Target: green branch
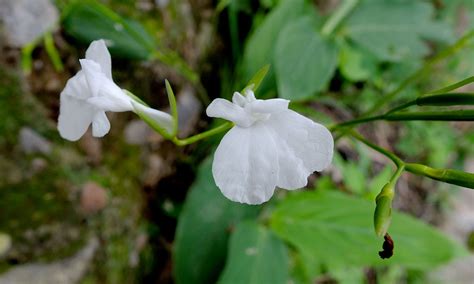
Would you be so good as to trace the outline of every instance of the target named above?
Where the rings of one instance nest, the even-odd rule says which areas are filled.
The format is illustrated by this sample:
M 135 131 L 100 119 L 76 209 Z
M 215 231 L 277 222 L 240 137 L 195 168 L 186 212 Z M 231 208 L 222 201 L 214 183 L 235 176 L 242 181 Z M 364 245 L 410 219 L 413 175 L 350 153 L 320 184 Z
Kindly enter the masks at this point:
M 180 139 L 174 136 L 171 140 L 173 143 L 179 146 L 183 146 L 191 144 L 206 138 L 220 133 L 226 131 L 232 127 L 233 127 L 233 123 L 229 122 L 227 122 L 217 127 L 198 134 L 184 139 Z
M 414 163 L 406 163 L 394 153 L 375 144 L 369 141 L 357 132 L 350 130 L 348 133 L 353 137 L 374 150 L 382 154 L 394 162 L 397 167 L 397 173 L 392 178 L 390 182 L 397 180 L 401 173 L 405 170 L 414 174 L 427 177 L 438 181 L 474 189 L 474 174 L 462 171 L 451 169 L 436 169 L 425 165 Z

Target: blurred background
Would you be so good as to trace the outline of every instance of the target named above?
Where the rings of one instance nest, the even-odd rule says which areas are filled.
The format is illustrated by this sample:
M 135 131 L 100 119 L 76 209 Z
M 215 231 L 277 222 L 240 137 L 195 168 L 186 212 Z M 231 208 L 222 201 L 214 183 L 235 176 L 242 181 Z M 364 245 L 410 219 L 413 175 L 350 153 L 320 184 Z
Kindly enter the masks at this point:
M 216 97 L 230 98 L 234 91 L 241 90 L 258 70 L 268 63 L 271 69 L 256 96 L 261 98 L 282 97 L 292 100 L 291 108 L 319 122 L 328 125 L 378 111 L 474 75 L 474 0 L 370 0 L 364 1 L 312 0 L 103 0 L 0 0 L 0 283 L 426 283 L 472 283 L 474 262 L 474 192 L 405 173 L 398 183 L 394 205 L 396 211 L 390 232 L 395 242 L 395 255 L 387 261 L 379 258 L 383 240 L 374 236 L 372 222 L 375 197 L 394 171 L 390 161 L 356 141 L 343 137 L 338 143 L 332 167 L 321 174 L 312 175 L 307 189 L 289 193 L 279 189 L 271 201 L 260 206 L 239 205 L 226 200 L 214 183 L 211 172 L 212 153 L 220 140 L 220 136 L 180 148 L 157 135 L 132 113 L 108 113 L 112 126 L 110 133 L 100 140 L 88 133 L 78 142 L 63 141 L 56 130 L 60 91 L 80 67 L 79 62 L 91 40 L 105 38 L 112 54 L 114 81 L 159 110 L 168 108 L 164 79 L 169 80 L 178 98 L 180 137 L 186 137 L 219 124 L 204 116 L 207 104 Z M 358 128 L 372 142 L 397 153 L 404 160 L 433 166 L 474 172 L 474 130 L 471 122 L 375 122 Z M 344 4 L 353 8 L 338 21 L 334 16 Z M 392 98 L 383 105 L 377 105 L 388 94 Z M 473 85 L 463 87 L 463 91 L 474 91 Z

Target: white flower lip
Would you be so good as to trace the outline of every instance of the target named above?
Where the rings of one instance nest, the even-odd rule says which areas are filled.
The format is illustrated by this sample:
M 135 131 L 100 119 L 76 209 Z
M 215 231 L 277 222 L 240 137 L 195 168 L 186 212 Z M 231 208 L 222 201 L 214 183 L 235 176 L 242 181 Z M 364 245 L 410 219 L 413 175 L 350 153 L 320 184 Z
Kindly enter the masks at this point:
M 248 91 L 246 98 L 238 93 L 234 94 L 232 102 L 222 99 L 215 99 L 206 110 L 207 116 L 223 118 L 231 121 L 236 124 L 224 137 L 215 152 L 212 170 L 216 184 L 227 198 L 233 201 L 250 204 L 260 204 L 269 200 L 273 194 L 276 187 L 292 190 L 307 186 L 307 177 L 315 171 L 323 171 L 332 161 L 334 143 L 332 135 L 327 128 L 287 108 L 290 101 L 281 99 L 257 100 L 252 91 Z

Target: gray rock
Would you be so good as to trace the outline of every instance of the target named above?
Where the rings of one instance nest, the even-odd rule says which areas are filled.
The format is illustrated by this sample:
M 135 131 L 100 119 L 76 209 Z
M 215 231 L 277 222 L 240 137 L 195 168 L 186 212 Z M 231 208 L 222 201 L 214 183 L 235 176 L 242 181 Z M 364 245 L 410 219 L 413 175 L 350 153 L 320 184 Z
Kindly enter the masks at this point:
M 85 273 L 98 247 L 99 243 L 97 239 L 93 238 L 88 241 L 87 245 L 76 254 L 69 258 L 54 262 L 45 264 L 43 263 L 36 263 L 21 265 L 9 270 L 4 274 L 0 276 L 0 284 L 24 284 L 28 283 L 43 284 L 71 284 L 78 283 Z
M 196 97 L 194 89 L 189 86 L 183 88 L 178 96 L 177 102 L 177 106 L 179 115 L 178 119 L 179 129 L 179 133 L 181 137 L 185 137 L 191 134 L 195 130 L 197 122 L 198 122 L 202 111 L 202 106 L 200 102 Z
M 468 257 L 462 258 L 455 261 L 448 265 L 442 267 L 433 272 L 429 276 L 429 281 L 426 283 L 442 284 L 446 283 L 465 284 L 472 284 L 474 277 L 474 256 L 470 256 Z
M 25 153 L 29 154 L 38 153 L 47 154 L 51 153 L 52 147 L 50 142 L 30 128 L 24 126 L 20 131 L 19 135 L 19 139 L 21 148 Z
M 21 47 L 33 41 L 46 32 L 53 29 L 58 21 L 59 17 L 59 14 L 55 6 L 48 0 L 0 0 L 0 20 L 4 25 L 5 36 L 10 46 Z
M 149 142 L 149 138 L 153 131 L 144 121 L 137 119 L 138 120 L 133 120 L 126 125 L 124 132 L 125 137 L 125 141 L 129 144 L 134 145 L 145 145 Z

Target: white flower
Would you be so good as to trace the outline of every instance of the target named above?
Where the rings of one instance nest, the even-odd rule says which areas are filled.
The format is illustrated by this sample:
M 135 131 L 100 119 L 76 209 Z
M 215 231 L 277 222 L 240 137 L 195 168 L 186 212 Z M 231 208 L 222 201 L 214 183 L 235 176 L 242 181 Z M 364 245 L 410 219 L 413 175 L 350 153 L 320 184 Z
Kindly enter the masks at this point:
M 223 99 L 216 99 L 207 107 L 206 114 L 211 117 L 217 117 L 232 121 L 235 125 L 223 138 L 215 153 L 212 170 L 216 184 L 227 198 L 233 201 L 251 204 L 260 204 L 270 199 L 276 187 L 292 190 L 307 186 L 307 177 L 315 171 L 322 171 L 331 163 L 334 143 L 331 133 L 323 126 L 287 108 L 290 101 L 281 99 L 257 100 L 252 91 L 247 91 L 245 97 L 236 92 L 233 96 L 232 103 Z
M 60 102 L 60 112 L 58 120 L 58 129 L 61 136 L 66 139 L 73 141 L 80 139 L 92 123 L 92 134 L 96 137 L 101 137 L 108 133 L 110 129 L 110 123 L 105 113 L 107 111 L 119 112 L 130 111 L 140 112 L 150 116 L 166 130 L 172 129 L 172 117 L 168 114 L 148 107 L 136 102 L 130 97 L 119 87 L 112 81 L 111 62 L 111 57 L 108 51 L 104 40 L 98 40 L 92 42 L 86 52 L 86 58 L 79 60 L 82 68 L 73 78 L 69 79 L 64 89 L 61 93 Z

